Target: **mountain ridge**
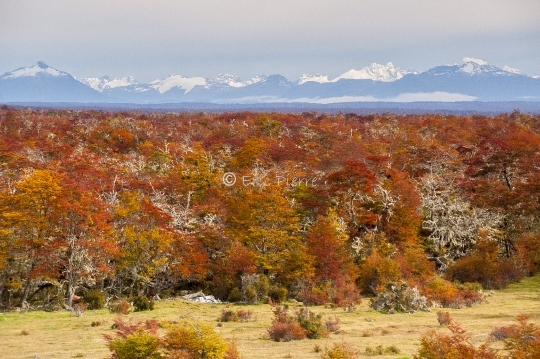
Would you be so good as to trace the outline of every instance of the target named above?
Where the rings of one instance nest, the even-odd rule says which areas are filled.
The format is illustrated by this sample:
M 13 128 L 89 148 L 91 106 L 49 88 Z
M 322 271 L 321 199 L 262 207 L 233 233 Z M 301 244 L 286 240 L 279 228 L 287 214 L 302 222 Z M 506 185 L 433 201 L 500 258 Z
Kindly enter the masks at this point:
M 150 103 L 172 103 L 195 102 L 224 103 L 336 103 L 373 101 L 396 102 L 430 101 L 443 102 L 468 101 L 540 101 L 540 78 L 528 76 L 515 69 L 506 66 L 502 69 L 476 58 L 464 58 L 461 64 L 437 66 L 423 72 L 403 70 L 389 62 L 385 66 L 374 63 L 359 70 L 352 69 L 333 79 L 321 74 L 313 75 L 305 74 L 296 81 L 291 81 L 279 74 L 257 76 L 245 81 L 234 75 L 222 74 L 213 79 L 195 76 L 191 78 L 173 73 L 162 80 L 158 79 L 145 84 L 138 83 L 133 76 L 111 79 L 107 77 L 77 79 L 68 73 L 54 68 L 41 61 L 31 67 L 22 67 L 0 76 L 0 98 L 7 102 L 55 102 Z

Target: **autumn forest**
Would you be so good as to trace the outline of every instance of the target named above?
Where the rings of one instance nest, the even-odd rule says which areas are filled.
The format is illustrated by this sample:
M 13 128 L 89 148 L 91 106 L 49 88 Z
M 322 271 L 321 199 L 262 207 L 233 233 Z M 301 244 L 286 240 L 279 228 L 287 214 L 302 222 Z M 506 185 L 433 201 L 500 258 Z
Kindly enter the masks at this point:
M 375 297 L 397 285 L 417 290 L 430 303 L 453 308 L 472 305 L 479 299 L 473 283 L 486 289 L 497 289 L 536 273 L 540 267 L 540 117 L 516 112 L 496 116 L 323 114 L 311 112 L 299 114 L 263 113 L 163 113 L 12 109 L 5 106 L 0 110 L 0 308 L 21 307 L 52 310 L 72 307 L 74 298 L 83 297 L 90 291 L 101 291 L 111 298 L 170 296 L 185 291 L 201 290 L 222 300 L 251 302 L 289 298 L 312 304 L 354 305 L 363 296 Z

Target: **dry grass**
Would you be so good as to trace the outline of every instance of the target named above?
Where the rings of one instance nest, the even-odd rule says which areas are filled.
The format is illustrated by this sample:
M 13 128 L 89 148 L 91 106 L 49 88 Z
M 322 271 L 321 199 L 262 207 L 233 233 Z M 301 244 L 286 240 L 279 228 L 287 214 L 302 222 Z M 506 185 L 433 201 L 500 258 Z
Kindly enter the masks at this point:
M 360 358 L 367 358 L 364 349 L 381 345 L 385 347 L 393 346 L 399 349 L 400 354 L 385 354 L 375 356 L 379 358 L 412 358 L 418 347 L 420 336 L 428 329 L 446 330 L 438 325 L 436 309 L 429 313 L 401 314 L 381 314 L 369 308 L 367 299 L 352 312 L 320 307 L 311 308 L 316 312 L 322 312 L 325 318 L 330 316 L 340 318 L 340 334 L 332 334 L 327 338 L 279 343 L 266 339 L 266 331 L 273 316 L 271 307 L 267 305 L 237 307 L 252 310 L 257 320 L 248 322 L 227 322 L 218 328 L 216 319 L 227 305 L 215 305 L 191 303 L 180 300 L 167 300 L 156 303 L 155 311 L 131 313 L 126 317 L 134 320 L 152 319 L 176 321 L 182 315 L 189 314 L 198 319 L 213 324 L 226 338 L 235 339 L 239 349 L 246 359 L 287 358 L 312 359 L 321 357 L 313 348 L 317 345 L 321 348 L 342 342 L 350 343 L 358 350 Z M 102 335 L 113 333 L 111 326 L 116 315 L 104 310 L 86 311 L 85 316 L 75 317 L 68 312 L 47 313 L 43 312 L 13 313 L 0 314 L 0 342 L 2 346 L 2 359 L 31 358 L 36 354 L 38 359 L 51 358 L 73 358 L 78 357 L 102 359 L 110 356 Z M 487 298 L 486 302 L 472 308 L 448 309 L 453 319 L 467 329 L 474 343 L 484 342 L 493 328 L 512 324 L 519 313 L 528 314 L 532 323 L 540 324 L 540 276 L 535 276 L 502 290 Z M 300 304 L 290 303 L 291 309 Z M 373 335 L 364 336 L 367 331 Z M 30 333 L 23 337 L 22 332 Z

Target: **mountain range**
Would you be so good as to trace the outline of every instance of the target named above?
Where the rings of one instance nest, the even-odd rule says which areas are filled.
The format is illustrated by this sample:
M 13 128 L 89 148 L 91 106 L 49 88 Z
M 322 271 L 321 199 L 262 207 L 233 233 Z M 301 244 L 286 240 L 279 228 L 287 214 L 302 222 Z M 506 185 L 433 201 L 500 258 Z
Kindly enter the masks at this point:
M 255 104 L 266 103 L 302 103 L 321 104 L 363 102 L 450 102 L 473 101 L 540 101 L 540 77 L 526 75 L 515 69 L 506 66 L 502 69 L 478 59 L 464 58 L 460 64 L 438 66 L 423 72 L 399 69 L 390 62 L 384 65 L 374 63 L 359 70 L 352 69 L 333 79 L 321 74 L 312 75 L 306 74 L 294 82 L 278 74 L 268 76 L 262 75 L 243 81 L 234 75 L 224 74 L 212 79 L 171 75 L 162 80 L 155 80 L 145 84 L 139 83 L 132 76 L 111 79 L 107 77 L 78 79 L 66 72 L 55 69 L 42 62 L 32 66 L 20 68 L 0 76 L 0 102 L 12 103 L 23 102 L 104 103 L 158 104 L 171 103 Z

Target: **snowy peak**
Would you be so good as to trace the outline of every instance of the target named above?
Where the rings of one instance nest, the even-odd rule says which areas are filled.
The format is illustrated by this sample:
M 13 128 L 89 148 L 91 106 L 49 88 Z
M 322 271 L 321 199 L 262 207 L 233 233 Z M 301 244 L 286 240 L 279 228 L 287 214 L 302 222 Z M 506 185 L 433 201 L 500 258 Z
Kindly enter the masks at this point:
M 178 88 L 184 90 L 185 94 L 189 92 L 196 86 L 207 86 L 207 80 L 202 77 L 186 77 L 179 75 L 170 75 L 163 80 L 155 80 L 149 83 L 150 87 L 156 90 L 162 94 L 174 88 Z
M 139 85 L 133 76 L 128 76 L 120 78 L 116 78 L 111 81 L 108 76 L 105 76 L 100 78 L 85 78 L 78 80 L 82 83 L 98 91 L 102 92 L 105 90 L 122 87 L 132 86 L 134 85 Z
M 516 74 L 513 72 L 507 71 L 491 65 L 487 62 L 483 60 L 473 58 L 465 57 L 463 60 L 463 64 L 459 66 L 459 71 L 466 74 L 473 75 L 487 74 L 496 75 L 507 75 L 505 76 Z
M 385 65 L 373 63 L 368 67 L 366 66 L 359 70 L 352 69 L 333 80 L 333 83 L 342 79 L 365 80 L 369 80 L 386 82 L 390 82 L 395 81 L 400 79 L 407 74 L 412 73 L 412 71 L 402 70 L 394 66 L 390 61 Z
M 462 59 L 464 64 L 470 63 L 482 66 L 487 65 L 489 65 L 489 63 L 483 60 L 474 58 L 466 57 Z
M 241 81 L 239 77 L 234 75 L 226 74 L 220 74 L 215 78 L 209 81 L 208 85 L 211 87 L 225 87 L 227 86 L 236 88 L 248 86 L 260 82 L 265 81 L 267 77 L 263 75 L 258 76 L 254 77 L 249 80 L 245 81 Z
M 47 76 L 56 77 L 66 76 L 70 76 L 68 73 L 55 69 L 49 66 L 40 60 L 36 65 L 30 67 L 26 67 L 20 68 L 11 72 L 6 73 L 0 77 L 0 78 L 5 79 L 12 79 L 22 77 Z
M 301 85 L 307 82 L 326 83 L 330 82 L 330 81 L 326 75 L 324 76 L 320 74 L 312 75 L 307 74 L 303 74 L 298 81 L 298 84 Z

